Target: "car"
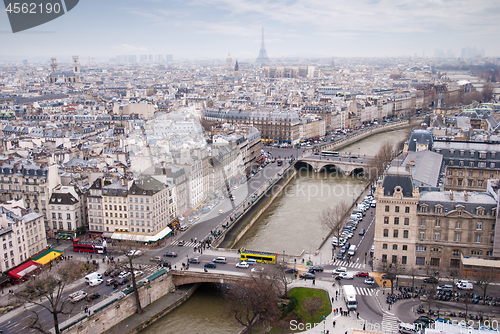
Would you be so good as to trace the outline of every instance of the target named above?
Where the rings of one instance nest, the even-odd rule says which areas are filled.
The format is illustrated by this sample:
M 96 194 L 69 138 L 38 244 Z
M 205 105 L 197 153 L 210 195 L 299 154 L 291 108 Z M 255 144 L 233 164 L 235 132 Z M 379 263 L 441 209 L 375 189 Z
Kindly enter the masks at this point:
M 253 267 L 251 270 L 251 272 L 261 272 L 265 270 L 265 268 L 263 267 Z
M 161 262 L 162 260 L 161 256 L 156 256 L 149 259 L 151 260 L 149 261 L 154 262 Z
M 363 235 L 365 234 L 365 230 L 363 229 L 361 229 L 358 234 L 362 236 Z
M 236 199 L 236 197 L 235 196 L 231 196 L 230 199 L 231 201 L 235 201 Z
M 338 259 L 342 260 L 344 256 L 344 252 L 340 251 L 337 255 L 337 259 Z
M 421 316 L 416 320 L 418 320 L 422 322 L 426 322 L 424 323 L 430 324 L 435 322 L 434 320 L 426 316 Z
M 339 267 L 335 269 L 334 269 L 332 273 L 334 274 L 332 275 L 337 275 L 341 273 L 343 273 L 347 271 L 346 267 Z
M 119 276 L 120 277 L 127 277 L 131 275 L 131 272 L 129 271 L 122 271 Z
M 227 263 L 227 259 L 224 257 L 218 257 L 212 260 L 212 262 L 216 263 L 220 263 L 225 264 Z
M 257 260 L 249 258 L 250 259 L 246 259 L 245 262 L 246 262 L 250 265 L 252 266 L 256 264 L 257 264 Z
M 178 255 L 177 253 L 172 251 L 169 251 L 162 256 L 167 257 L 177 257 Z
M 142 255 L 142 251 L 140 250 L 130 250 L 127 254 L 128 256 L 132 256 L 137 257 Z
M 307 272 L 307 273 L 300 274 L 299 277 L 302 279 L 315 279 L 315 274 Z
M 370 277 L 367 277 L 364 281 L 365 284 L 373 285 L 376 282 L 374 278 L 369 276 Z
M 219 215 L 220 214 L 224 213 L 224 210 L 220 209 L 221 210 L 218 210 Z
M 112 278 L 107 280 L 106 280 L 105 284 L 108 286 L 109 286 L 113 285 L 116 281 L 116 279 Z
M 309 271 L 316 272 L 323 272 L 324 270 L 325 269 L 321 266 L 312 266 L 314 267 L 310 267 L 309 270 Z
M 423 281 L 424 283 L 431 284 L 436 284 L 438 283 L 438 279 L 437 279 L 434 277 L 427 277 L 429 278 L 425 278 Z
M 248 263 L 243 261 L 244 262 L 238 262 L 236 265 L 237 268 L 248 268 L 249 266 L 249 264 Z
M 167 261 L 163 261 L 157 264 L 161 267 L 167 268 L 171 268 L 171 263 Z
M 134 276 L 137 277 L 143 275 L 144 272 L 140 270 L 135 270 L 134 272 Z
M 120 269 L 114 269 L 110 274 L 109 276 L 112 277 L 118 277 L 120 275 L 121 271 Z
M 294 274 L 298 273 L 298 269 L 296 268 L 295 268 L 289 267 L 291 268 L 286 268 L 285 271 L 285 273 L 290 273 Z
M 438 286 L 437 289 L 437 290 L 446 291 L 453 291 L 453 287 L 454 286 L 450 285 L 445 284 L 445 285 Z
M 188 263 L 199 264 L 200 262 L 199 258 L 188 258 Z
M 216 263 L 212 262 L 207 262 L 209 263 L 205 263 L 204 267 L 209 268 L 216 268 Z
M 238 188 L 238 186 L 236 184 L 234 187 L 233 185 L 233 190 L 239 189 Z
M 354 277 L 354 276 L 353 272 L 343 272 L 345 273 L 340 273 L 339 276 L 343 279 L 353 279 Z
M 122 277 L 118 279 L 117 283 L 120 285 L 122 285 L 128 282 L 128 278 L 126 277 Z
M 358 277 L 369 277 L 369 273 L 365 271 L 360 271 L 362 272 L 357 272 L 356 275 Z
M 225 196 L 221 196 L 220 195 L 219 200 L 224 200 L 225 198 Z
M 114 269 L 112 268 L 108 268 L 110 269 L 107 269 L 104 273 L 105 276 L 109 276 Z
M 339 281 L 343 278 L 339 275 L 337 275 L 336 277 L 335 275 L 335 280 L 339 280 Z
M 184 244 L 184 240 L 180 240 L 180 242 L 179 240 L 177 245 L 179 246 L 183 246 Z
M 184 225 L 181 225 L 180 228 L 181 231 L 184 231 L 188 229 L 188 226 Z
M 103 281 L 102 279 L 93 279 L 95 280 L 90 280 L 89 282 L 89 286 L 93 286 L 92 287 L 100 285 Z
M 391 274 L 384 274 L 380 277 L 383 279 L 391 280 L 389 279 L 393 278 L 393 275 Z
M 98 293 L 93 293 L 87 296 L 87 301 L 89 302 L 100 297 L 101 295 Z

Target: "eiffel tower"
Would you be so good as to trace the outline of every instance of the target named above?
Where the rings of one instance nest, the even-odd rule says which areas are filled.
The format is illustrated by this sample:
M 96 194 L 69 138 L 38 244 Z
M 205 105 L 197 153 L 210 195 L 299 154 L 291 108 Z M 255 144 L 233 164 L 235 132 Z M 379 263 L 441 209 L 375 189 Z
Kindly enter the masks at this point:
M 269 62 L 269 57 L 268 59 L 267 53 L 265 49 L 264 38 L 264 29 L 262 26 L 262 38 L 261 47 L 258 58 L 257 57 L 256 62 L 261 63 Z

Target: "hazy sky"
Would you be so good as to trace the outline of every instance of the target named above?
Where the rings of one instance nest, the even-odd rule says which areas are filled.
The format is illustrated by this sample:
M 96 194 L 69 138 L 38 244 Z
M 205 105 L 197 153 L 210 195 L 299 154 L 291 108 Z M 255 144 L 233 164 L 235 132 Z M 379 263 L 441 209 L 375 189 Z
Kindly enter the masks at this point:
M 174 54 L 174 59 L 225 58 L 230 51 L 234 59 L 252 59 L 257 58 L 260 48 L 261 26 L 265 28 L 266 49 L 269 57 L 296 56 L 331 57 L 356 56 L 387 56 L 420 55 L 432 56 L 435 49 L 452 50 L 459 54 L 461 48 L 466 46 L 484 48 L 486 56 L 500 56 L 500 44 L 497 39 L 500 28 L 500 0 L 270 0 L 81 0 L 74 9 L 61 17 L 45 24 L 20 33 L 12 34 L 5 11 L 0 12 L 0 56 L 17 55 L 25 58 L 80 55 L 81 59 L 90 56 L 98 58 L 134 54 Z

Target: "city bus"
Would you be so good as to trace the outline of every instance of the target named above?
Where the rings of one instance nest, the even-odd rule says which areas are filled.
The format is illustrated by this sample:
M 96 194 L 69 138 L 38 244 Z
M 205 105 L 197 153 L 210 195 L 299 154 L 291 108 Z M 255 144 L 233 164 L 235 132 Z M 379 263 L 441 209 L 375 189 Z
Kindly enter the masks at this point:
M 323 151 L 321 153 L 322 156 L 333 156 L 337 157 L 339 156 L 339 152 Z
M 79 238 L 73 240 L 73 251 L 76 252 L 82 252 L 97 253 L 101 254 L 105 252 L 105 246 L 100 242 L 84 241 Z
M 241 261 L 245 261 L 248 259 L 253 259 L 260 263 L 267 263 L 276 264 L 278 255 L 277 253 L 267 252 L 255 251 L 247 250 L 242 248 L 241 250 L 240 248 L 240 255 Z

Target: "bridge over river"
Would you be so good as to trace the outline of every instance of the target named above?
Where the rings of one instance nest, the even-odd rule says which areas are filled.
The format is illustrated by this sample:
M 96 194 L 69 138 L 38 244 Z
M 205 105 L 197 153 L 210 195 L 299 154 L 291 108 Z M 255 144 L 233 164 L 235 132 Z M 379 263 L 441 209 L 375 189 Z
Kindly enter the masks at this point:
M 342 154 L 338 157 L 330 156 L 314 155 L 303 157 L 297 158 L 296 165 L 300 163 L 309 165 L 315 172 L 319 172 L 323 169 L 336 168 L 346 175 L 357 175 L 364 174 L 374 156 L 358 156 L 350 154 Z

